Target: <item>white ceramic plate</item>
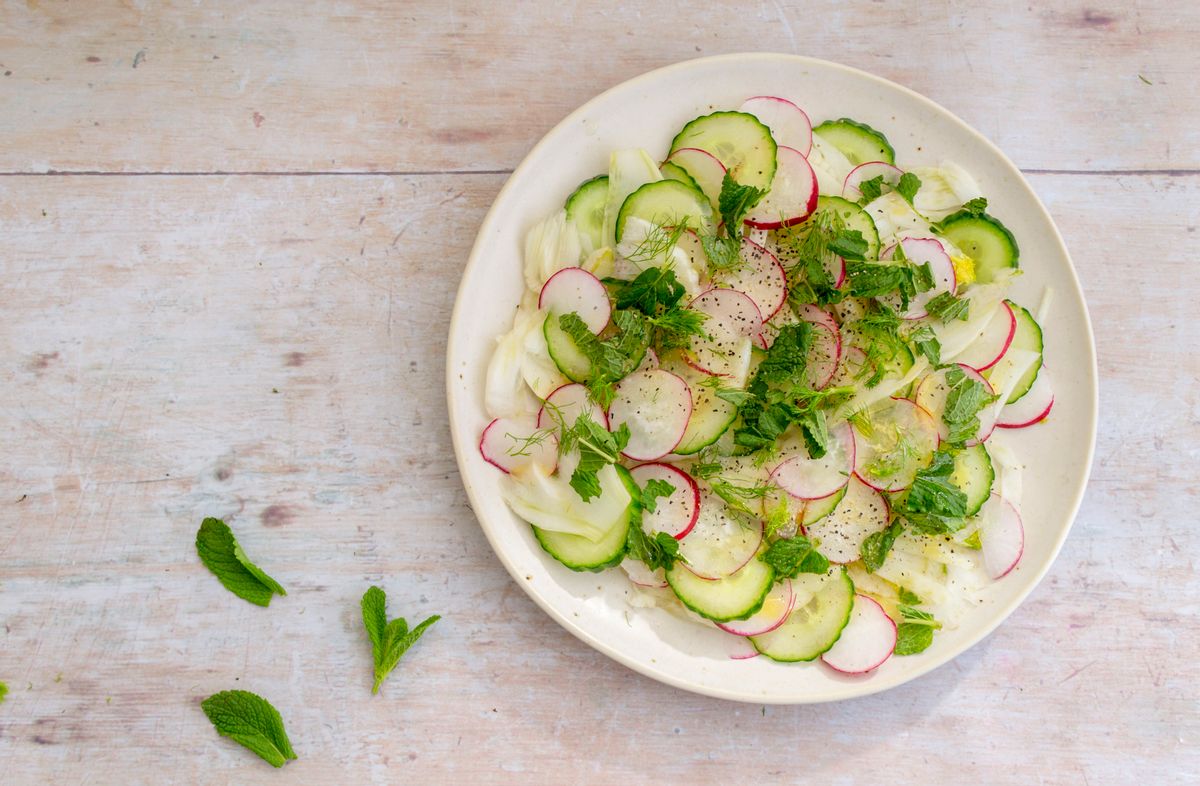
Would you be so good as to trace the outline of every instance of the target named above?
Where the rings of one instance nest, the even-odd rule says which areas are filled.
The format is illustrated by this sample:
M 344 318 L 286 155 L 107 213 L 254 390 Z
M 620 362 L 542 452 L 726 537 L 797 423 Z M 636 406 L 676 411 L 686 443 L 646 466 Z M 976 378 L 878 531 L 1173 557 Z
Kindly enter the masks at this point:
M 1084 301 L 1066 249 L 1049 215 L 1014 165 L 995 146 L 943 108 L 905 88 L 857 70 L 819 60 L 775 54 L 747 54 L 698 59 L 650 72 L 599 95 L 564 119 L 539 142 L 510 177 L 484 221 L 462 279 L 451 326 L 447 353 L 448 401 L 453 441 L 460 471 L 474 511 L 501 562 L 532 599 L 572 634 L 612 658 L 663 683 L 722 698 L 765 703 L 811 703 L 868 695 L 899 685 L 944 664 L 986 636 L 1015 609 L 1045 574 L 1063 543 L 1081 500 L 1091 462 L 1096 427 L 1097 389 L 1093 340 Z M 989 201 L 989 211 L 1004 221 L 1019 241 L 1023 273 L 1012 295 L 1035 310 L 1045 288 L 1053 290 L 1052 306 L 1044 324 L 1047 339 L 1046 360 L 1054 375 L 1056 403 L 1049 421 L 1014 435 L 1012 442 L 1028 464 L 1022 508 L 1026 531 L 1025 554 L 1016 571 L 990 587 L 981 606 L 956 629 L 941 632 L 926 653 L 892 658 L 872 674 L 855 677 L 838 674 L 820 664 L 776 664 L 766 659 L 732 660 L 730 636 L 677 618 L 662 610 L 631 609 L 625 601 L 630 585 L 619 569 L 598 574 L 570 572 L 544 553 L 525 524 L 509 511 L 499 495 L 499 473 L 481 459 L 476 446 L 487 419 L 483 404 L 485 370 L 497 336 L 508 330 L 523 287 L 521 253 L 527 228 L 561 206 L 578 182 L 606 170 L 609 153 L 616 148 L 643 147 L 662 158 L 676 132 L 688 120 L 716 109 L 735 109 L 748 96 L 766 94 L 790 98 L 808 112 L 814 123 L 848 115 L 886 133 L 901 165 L 935 164 L 946 158 L 960 163 L 975 176 Z M 1018 106 L 1011 121 L 1020 122 Z

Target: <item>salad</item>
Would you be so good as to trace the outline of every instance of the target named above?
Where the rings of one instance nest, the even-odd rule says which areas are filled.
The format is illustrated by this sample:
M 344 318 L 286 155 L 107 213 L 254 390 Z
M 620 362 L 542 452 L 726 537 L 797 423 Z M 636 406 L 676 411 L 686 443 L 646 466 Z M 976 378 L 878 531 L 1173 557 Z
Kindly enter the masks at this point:
M 624 571 L 632 607 L 657 607 L 726 633 L 733 657 L 765 656 L 779 662 L 820 661 L 843 673 L 869 673 L 891 657 L 918 654 L 978 604 L 981 588 L 1013 571 L 1022 556 L 1021 462 L 1004 435 L 1045 420 L 1053 404 L 1038 316 L 1006 296 L 1018 272 L 1018 245 L 967 171 L 952 162 L 900 167 L 884 133 L 847 117 L 812 125 L 806 113 L 785 97 L 759 96 L 684 124 L 661 158 L 641 149 L 612 151 L 608 171 L 582 183 L 556 212 L 529 229 L 524 250 L 524 293 L 510 331 L 499 338 L 486 377 L 485 405 L 492 420 L 480 435 L 480 454 L 502 473 L 503 498 L 550 556 L 572 571 Z

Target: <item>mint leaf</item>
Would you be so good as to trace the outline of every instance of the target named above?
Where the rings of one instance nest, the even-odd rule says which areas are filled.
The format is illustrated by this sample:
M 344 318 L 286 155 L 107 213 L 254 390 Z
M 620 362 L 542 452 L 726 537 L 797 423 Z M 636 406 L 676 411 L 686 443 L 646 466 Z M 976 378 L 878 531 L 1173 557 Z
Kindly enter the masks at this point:
M 921 182 L 918 176 L 910 172 L 905 172 L 894 189 L 911 205 L 916 194 L 921 187 Z
M 731 237 L 719 237 L 707 235 L 700 235 L 699 239 L 711 270 L 730 271 L 741 267 L 744 261 L 740 255 L 741 244 L 737 238 Z
M 980 424 L 978 418 L 980 411 L 994 402 L 997 397 L 989 393 L 985 384 L 974 377 L 967 375 L 960 366 L 952 366 L 946 372 L 946 381 L 949 388 L 942 419 L 950 429 L 946 441 L 953 445 L 961 445 L 976 435 Z
M 659 568 L 670 570 L 679 558 L 679 543 L 672 535 L 661 531 L 650 535 L 643 529 L 639 516 L 639 521 L 631 522 L 627 534 L 627 556 L 644 563 L 651 570 Z
M 397 618 L 390 621 L 386 620 L 386 593 L 377 586 L 371 586 L 362 597 L 361 605 L 363 623 L 372 644 L 374 672 L 373 694 L 377 694 L 382 683 L 395 668 L 407 650 L 423 635 L 426 630 L 440 619 L 439 615 L 430 616 L 410 631 L 404 618 Z
M 869 245 L 860 231 L 843 229 L 835 234 L 829 241 L 827 247 L 829 252 L 849 260 L 863 260 L 868 249 Z
M 915 604 L 920 604 L 922 601 L 920 597 L 905 587 L 901 586 L 898 591 L 899 599 L 901 603 L 910 605 Z
M 980 530 L 976 530 L 968 536 L 962 542 L 965 547 L 975 550 L 980 550 L 982 547 Z
M 937 366 L 940 362 L 940 342 L 933 330 L 928 324 L 923 324 L 908 334 L 908 339 L 912 344 L 917 353 L 926 357 L 932 366 Z
M 204 700 L 201 707 L 220 735 L 230 738 L 247 748 L 276 768 L 283 766 L 286 761 L 296 759 L 297 755 L 292 748 L 279 713 L 268 701 L 253 693 L 241 690 L 231 690 L 217 693 Z
M 606 465 L 619 463 L 622 450 L 627 446 L 630 435 L 628 424 L 623 424 L 614 432 L 610 432 L 596 422 L 585 412 L 576 419 L 575 424 L 561 433 L 559 446 L 560 455 L 576 448 L 580 454 L 580 461 L 568 482 L 584 502 L 600 495 L 601 489 L 597 473 Z
M 988 205 L 988 200 L 983 197 L 977 197 L 966 202 L 958 212 L 959 215 L 965 214 L 973 216 L 979 216 L 984 214 Z
M 606 283 L 617 287 L 615 307 L 619 309 L 635 308 L 648 316 L 655 316 L 661 308 L 666 309 L 676 305 L 686 293 L 684 286 L 679 281 L 673 269 L 668 266 L 647 268 L 631 281 L 625 282 L 618 279 L 607 279 Z
M 898 656 L 914 655 L 922 652 L 932 644 L 934 632 L 933 628 L 926 625 L 907 623 L 902 623 L 897 628 L 897 640 L 894 649 L 894 654 Z
M 210 517 L 203 520 L 196 537 L 196 548 L 201 561 L 218 579 L 225 587 L 236 595 L 256 605 L 268 606 L 274 594 L 286 595 L 285 589 L 248 559 L 230 529 L 222 520 Z
M 806 367 L 808 354 L 812 341 L 812 325 L 806 322 L 800 322 L 782 327 L 756 372 L 755 379 L 769 385 L 779 385 L 799 381 Z
M 648 481 L 641 493 L 641 498 L 643 510 L 651 513 L 655 512 L 657 505 L 657 498 L 662 497 L 669 497 L 676 491 L 676 487 L 667 481 L 655 478 Z
M 817 551 L 815 544 L 804 536 L 798 535 L 792 538 L 781 539 L 774 542 L 760 556 L 760 560 L 773 568 L 777 578 L 794 578 L 801 573 L 822 574 L 829 570 L 829 561 Z
M 949 292 L 943 292 L 930 300 L 925 307 L 927 312 L 945 323 L 955 320 L 967 321 L 969 315 L 970 300 L 964 298 L 960 298 Z
M 732 238 L 741 239 L 742 224 L 745 214 L 768 192 L 751 186 L 741 185 L 726 171 L 723 178 L 721 190 L 718 201 L 718 207 L 723 219 L 727 235 Z
M 860 203 L 865 204 L 877 198 L 882 194 L 883 180 L 883 176 L 879 175 L 859 183 L 858 187 L 862 195 Z
M 917 472 L 914 480 L 903 500 L 897 505 L 901 511 L 907 513 L 927 514 L 944 518 L 960 518 L 966 515 L 967 507 L 966 494 L 953 484 L 950 478 L 954 468 L 954 460 L 952 454 L 944 450 L 938 450 L 934 455 L 929 466 Z
M 875 573 L 884 563 L 893 546 L 896 539 L 903 531 L 903 526 L 900 521 L 896 519 L 885 529 L 869 535 L 860 548 L 861 557 L 865 567 L 869 573 Z
M 618 329 L 617 335 L 601 342 L 577 313 L 559 315 L 559 327 L 568 335 L 575 346 L 589 361 L 591 368 L 588 386 L 594 400 L 605 408 L 611 403 L 614 383 L 634 370 L 641 361 L 650 342 L 649 324 L 644 316 L 631 308 L 614 311 L 613 320 Z

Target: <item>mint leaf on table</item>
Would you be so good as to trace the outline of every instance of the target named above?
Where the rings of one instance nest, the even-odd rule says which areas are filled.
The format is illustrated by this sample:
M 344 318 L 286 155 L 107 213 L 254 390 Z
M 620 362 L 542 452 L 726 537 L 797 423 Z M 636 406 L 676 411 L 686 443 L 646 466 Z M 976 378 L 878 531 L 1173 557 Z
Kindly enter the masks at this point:
M 203 520 L 196 537 L 196 548 L 201 561 L 219 580 L 225 587 L 236 595 L 256 605 L 268 606 L 274 594 L 286 595 L 284 588 L 252 562 L 241 548 L 231 530 L 222 520 L 210 517 Z
M 297 757 L 290 743 L 280 714 L 268 701 L 253 693 L 241 690 L 231 690 L 218 693 L 204 700 L 201 707 L 220 735 L 230 738 L 252 751 L 276 768 Z
M 410 631 L 406 620 L 402 617 L 388 621 L 386 615 L 386 593 L 377 586 L 371 586 L 362 597 L 361 605 L 363 622 L 372 644 L 374 672 L 373 694 L 377 694 L 382 683 L 395 668 L 407 650 L 423 635 L 426 630 L 440 619 L 439 614 L 428 617 Z
M 791 538 L 780 539 L 771 544 L 760 556 L 760 560 L 773 568 L 777 578 L 794 578 L 801 573 L 823 574 L 829 569 L 829 560 L 816 550 L 816 545 L 804 536 L 798 535 Z

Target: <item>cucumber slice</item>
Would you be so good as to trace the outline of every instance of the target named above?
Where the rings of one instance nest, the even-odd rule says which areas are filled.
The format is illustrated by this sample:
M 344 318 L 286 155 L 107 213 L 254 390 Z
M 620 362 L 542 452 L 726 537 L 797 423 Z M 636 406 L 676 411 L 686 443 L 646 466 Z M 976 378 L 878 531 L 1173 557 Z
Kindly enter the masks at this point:
M 544 550 L 565 566 L 576 571 L 600 571 L 620 563 L 626 553 L 628 530 L 633 518 L 637 487 L 627 470 L 617 465 L 612 465 L 625 491 L 631 496 L 623 513 L 598 541 L 583 536 L 542 529 L 531 525 L 536 538 Z
M 617 241 L 621 240 L 627 220 L 631 217 L 637 217 L 659 226 L 677 226 L 686 219 L 689 227 L 703 233 L 711 233 L 713 226 L 713 210 L 710 202 L 698 188 L 676 180 L 663 180 L 643 185 L 626 198 L 619 211 L 616 223 L 615 234 Z
M 859 231 L 868 244 L 868 248 L 865 257 L 870 260 L 878 258 L 880 247 L 879 235 L 873 219 L 861 206 L 841 197 L 835 196 L 818 196 L 816 212 L 827 210 L 835 212 L 847 229 Z
M 692 414 L 682 438 L 673 452 L 678 455 L 691 455 L 715 442 L 727 430 L 737 417 L 737 406 L 716 396 L 716 388 L 700 383 L 713 378 L 689 366 L 678 353 L 673 352 L 663 356 L 660 362 L 661 367 L 683 378 L 692 392 L 693 402 Z
M 1016 384 L 1005 404 L 1012 404 L 1024 396 L 1032 388 L 1042 366 L 1043 336 L 1041 327 L 1025 308 L 1007 299 L 1006 303 L 1011 307 L 1016 320 L 1016 328 L 1009 350 L 1016 349 L 1039 353 L 1038 359 Z
M 973 260 L 976 283 L 991 283 L 1001 271 L 1019 267 L 1019 249 L 1014 236 L 1000 221 L 986 214 L 974 215 L 967 213 L 957 213 L 942 221 L 937 231 Z
M 885 135 L 868 125 L 846 118 L 824 122 L 814 128 L 813 132 L 842 152 L 851 163 L 856 166 L 866 162 L 879 161 L 894 165 L 895 161 L 895 152 Z
M 833 494 L 823 498 L 809 501 L 805 503 L 801 522 L 803 526 L 808 527 L 830 515 L 837 507 L 846 495 L 848 486 L 844 486 Z
M 738 570 L 726 577 L 713 580 L 701 579 L 680 562 L 666 573 L 668 583 L 682 603 L 693 611 L 708 619 L 719 622 L 748 618 L 759 610 L 774 584 L 775 570 L 755 556 Z
M 602 235 L 603 246 L 615 245 L 615 229 L 620 209 L 626 198 L 644 184 L 659 181 L 663 179 L 656 163 L 645 150 L 638 149 L 614 151 L 610 156 L 608 176 L 609 180 L 605 206 L 605 211 Z
M 747 113 L 728 111 L 721 111 L 697 118 L 686 124 L 672 141 L 670 153 L 685 148 L 698 148 L 711 154 L 725 166 L 730 176 L 740 184 L 768 190 L 775 175 L 777 146 L 768 128 L 755 116 Z
M 591 362 L 578 348 L 571 337 L 561 329 L 557 315 L 551 314 L 544 320 L 543 331 L 551 360 L 563 375 L 573 382 L 585 382 L 591 376 Z
M 664 161 L 660 166 L 660 170 L 665 179 L 678 181 L 694 188 L 702 192 L 703 190 L 694 178 L 682 167 L 670 161 Z
M 568 198 L 565 204 L 567 219 L 573 221 L 579 231 L 592 242 L 592 251 L 604 246 L 603 237 L 604 212 L 608 193 L 608 175 L 599 175 L 582 183 Z
M 967 495 L 967 517 L 977 514 L 990 495 L 995 475 L 990 456 L 982 442 L 955 455 L 954 467 L 949 480 Z
M 786 662 L 812 661 L 830 649 L 835 644 L 849 620 L 854 604 L 854 585 L 844 567 L 835 566 L 828 573 L 820 575 L 802 574 L 793 579 L 793 590 L 797 596 L 796 607 L 781 627 L 761 636 L 749 637 L 750 641 L 759 652 L 775 661 Z

